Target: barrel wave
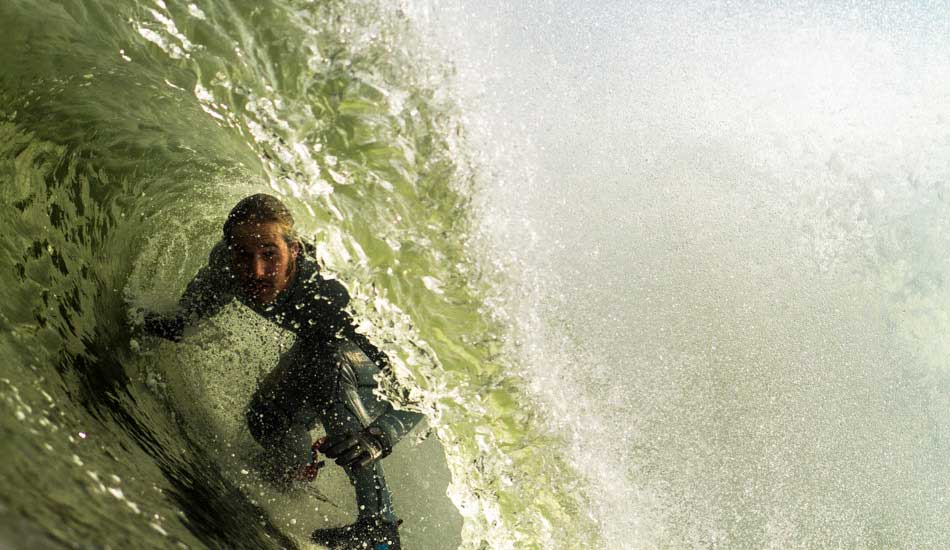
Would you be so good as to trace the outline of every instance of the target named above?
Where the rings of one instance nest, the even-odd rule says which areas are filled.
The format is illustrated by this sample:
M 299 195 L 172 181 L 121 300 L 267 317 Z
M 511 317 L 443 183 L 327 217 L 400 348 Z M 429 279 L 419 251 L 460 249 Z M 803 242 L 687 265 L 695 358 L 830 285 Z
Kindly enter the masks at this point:
M 346 524 L 356 516 L 353 491 L 338 467 L 326 467 L 314 482 L 281 491 L 261 478 L 243 412 L 252 394 L 294 340 L 237 302 L 191 328 L 178 344 L 142 336 L 143 312 L 170 313 L 188 282 L 206 261 L 232 205 L 252 193 L 276 194 L 288 205 L 324 272 L 347 287 L 358 331 L 391 357 L 395 384 L 382 387 L 384 397 L 427 418 L 384 462 L 408 549 L 689 548 L 943 548 L 950 539 L 950 398 L 947 252 L 950 248 L 950 12 L 935 4 L 634 2 L 363 0 L 2 0 L 0 9 L 0 434 L 0 548 L 309 548 L 312 529 Z
M 2 240 L 0 422 L 5 458 L 0 463 L 0 539 L 21 547 L 206 548 L 306 548 L 306 535 L 319 519 L 352 513 L 322 495 L 276 495 L 249 472 L 247 430 L 237 422 L 247 394 L 289 340 L 236 305 L 177 345 L 152 342 L 138 333 L 142 310 L 171 310 L 188 280 L 204 262 L 229 208 L 244 195 L 264 191 L 283 196 L 327 271 L 347 285 L 361 330 L 392 357 L 396 373 L 411 394 L 404 404 L 425 412 L 429 425 L 401 450 L 406 488 L 398 504 L 426 519 L 405 523 L 409 548 L 538 548 L 569 533 L 595 541 L 597 528 L 588 516 L 579 478 L 534 410 L 513 364 L 517 355 L 498 297 L 505 281 L 490 264 L 472 218 L 471 200 L 483 177 L 469 153 L 459 111 L 442 88 L 448 66 L 427 57 L 399 5 L 368 2 L 9 1 L 0 6 L 0 188 Z

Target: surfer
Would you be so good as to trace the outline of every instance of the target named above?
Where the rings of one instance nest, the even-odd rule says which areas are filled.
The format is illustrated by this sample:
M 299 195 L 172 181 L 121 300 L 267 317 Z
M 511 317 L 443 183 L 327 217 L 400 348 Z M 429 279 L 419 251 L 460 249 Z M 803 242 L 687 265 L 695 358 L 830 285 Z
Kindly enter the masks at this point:
M 240 201 L 230 212 L 223 226 L 223 236 L 210 253 L 209 261 L 188 285 L 175 315 L 145 314 L 145 333 L 179 341 L 188 325 L 217 312 L 234 298 L 266 319 L 296 334 L 295 344 L 280 359 L 277 366 L 261 382 L 245 411 L 250 433 L 263 448 L 262 463 L 265 476 L 281 484 L 296 479 L 312 479 L 321 465 L 315 451 L 321 452 L 343 467 L 355 488 L 359 516 L 354 525 L 314 530 L 312 540 L 332 548 L 373 548 L 399 550 L 398 524 L 380 462 L 423 416 L 418 413 L 396 409 L 375 395 L 378 375 L 389 368 L 388 357 L 356 331 L 352 318 L 344 310 L 350 298 L 341 282 L 323 277 L 315 260 L 308 256 L 313 248 L 296 237 L 292 215 L 282 202 L 271 195 L 255 194 Z M 307 431 L 320 422 L 328 436 L 314 444 Z

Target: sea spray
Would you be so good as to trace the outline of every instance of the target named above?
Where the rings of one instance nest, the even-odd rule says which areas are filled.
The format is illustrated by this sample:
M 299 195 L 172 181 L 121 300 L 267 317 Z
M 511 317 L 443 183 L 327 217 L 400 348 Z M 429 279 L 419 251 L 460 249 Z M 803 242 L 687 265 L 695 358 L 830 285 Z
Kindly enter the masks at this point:
M 498 185 L 485 189 L 488 220 L 498 252 L 524 273 L 511 296 L 526 340 L 526 379 L 567 437 L 575 463 L 592 487 L 591 508 L 610 547 L 938 547 L 946 537 L 947 433 L 946 314 L 947 172 L 947 12 L 932 6 L 883 7 L 804 4 L 766 6 L 611 2 L 595 5 L 539 1 L 522 3 L 484 2 L 418 10 L 456 61 L 470 120 L 483 126 L 480 149 L 498 162 Z

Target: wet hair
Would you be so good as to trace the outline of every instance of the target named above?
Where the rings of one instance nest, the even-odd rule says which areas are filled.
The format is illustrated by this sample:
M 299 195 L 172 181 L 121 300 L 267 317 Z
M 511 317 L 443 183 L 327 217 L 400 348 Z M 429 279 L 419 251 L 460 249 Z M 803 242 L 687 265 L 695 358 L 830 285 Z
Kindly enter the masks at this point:
M 239 226 L 250 223 L 258 224 L 269 223 L 275 223 L 279 225 L 288 244 L 295 242 L 297 237 L 294 227 L 294 219 L 288 208 L 277 198 L 267 194 L 259 193 L 247 197 L 238 202 L 229 213 L 223 227 L 223 235 L 226 242 L 230 243 L 234 230 Z

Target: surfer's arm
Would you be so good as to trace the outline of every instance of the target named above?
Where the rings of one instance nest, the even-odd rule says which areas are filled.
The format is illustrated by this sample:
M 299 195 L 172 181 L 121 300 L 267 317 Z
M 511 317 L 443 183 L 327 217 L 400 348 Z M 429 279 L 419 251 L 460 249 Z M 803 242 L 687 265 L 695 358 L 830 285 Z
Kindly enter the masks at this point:
M 338 438 L 328 438 L 320 443 L 319 449 L 330 458 L 335 460 L 337 464 L 343 467 L 362 468 L 382 459 L 391 454 L 394 444 L 404 435 L 422 418 L 422 414 L 405 411 L 392 411 L 384 414 L 360 432 L 346 434 Z M 387 418 L 391 421 L 395 419 L 397 413 L 404 418 L 400 422 L 398 430 L 404 430 L 400 435 L 391 422 L 380 423 L 380 419 Z
M 325 451 L 330 458 L 336 458 L 339 464 L 361 467 L 389 455 L 393 447 L 424 419 L 424 414 L 402 409 L 397 409 L 389 402 L 385 400 L 382 412 L 371 421 L 362 432 L 350 434 L 339 439 L 328 441 Z M 324 317 L 332 331 L 354 344 L 372 361 L 379 370 L 373 369 L 377 374 L 368 383 L 378 385 L 381 376 L 393 380 L 390 362 L 388 356 L 369 341 L 366 336 L 355 331 L 355 323 L 345 309 L 349 302 L 349 295 L 345 288 L 339 281 L 320 278 L 320 294 L 325 303 L 329 306 Z M 361 383 L 355 379 L 350 382 L 355 387 Z M 409 392 L 401 391 L 404 395 Z
M 406 410 L 397 410 L 388 404 L 387 410 L 373 421 L 366 430 L 371 433 L 375 432 L 384 438 L 384 447 L 388 447 L 389 450 L 412 430 L 416 426 L 423 420 L 424 415 L 417 412 Z
M 154 336 L 174 341 L 180 341 L 183 335 L 185 326 L 185 320 L 180 314 L 168 315 L 164 315 L 151 312 L 146 312 L 144 316 L 144 334 L 148 336 Z
M 316 315 L 322 324 L 326 325 L 326 330 L 337 333 L 358 346 L 381 370 L 389 370 L 389 358 L 368 340 L 365 335 L 356 332 L 354 320 L 345 309 L 351 300 L 349 294 L 345 287 L 337 279 L 328 279 L 318 274 L 318 287 L 316 300 L 321 304 L 321 308 Z
M 145 313 L 144 330 L 146 334 L 180 342 L 187 327 L 206 317 L 212 316 L 221 310 L 234 296 L 229 290 L 227 267 L 225 262 L 223 244 L 219 243 L 213 250 L 209 258 L 208 265 L 204 266 L 189 283 L 179 302 L 177 311 L 170 314 Z
M 342 467 L 362 468 L 391 454 L 393 447 L 423 419 L 423 414 L 406 410 L 396 410 L 390 402 L 383 402 L 385 409 L 361 431 L 344 433 L 327 439 L 320 444 L 320 450 Z M 367 371 L 358 374 L 352 369 L 344 369 L 341 374 L 346 381 L 343 386 L 353 388 L 354 393 Z M 378 384 L 377 376 L 372 383 Z M 352 409 L 361 409 L 359 405 Z

